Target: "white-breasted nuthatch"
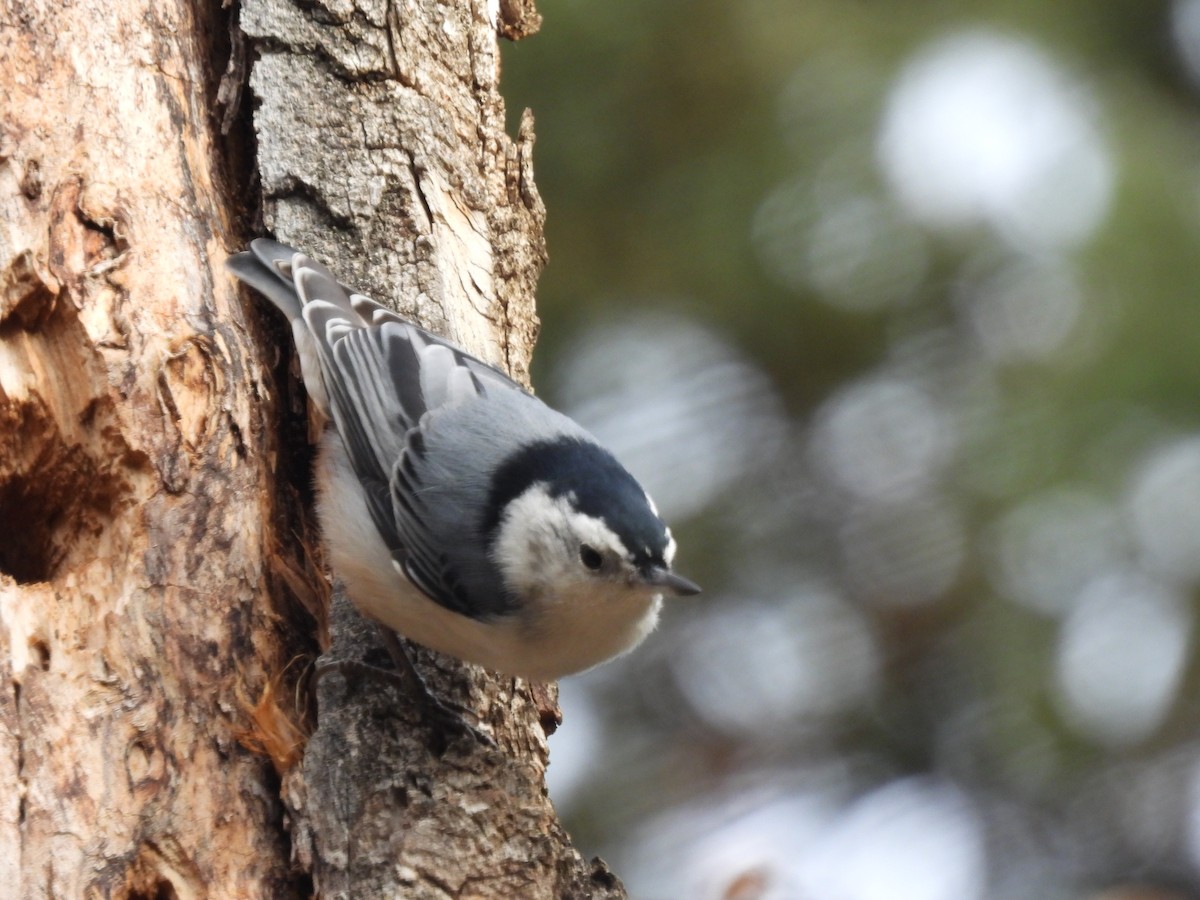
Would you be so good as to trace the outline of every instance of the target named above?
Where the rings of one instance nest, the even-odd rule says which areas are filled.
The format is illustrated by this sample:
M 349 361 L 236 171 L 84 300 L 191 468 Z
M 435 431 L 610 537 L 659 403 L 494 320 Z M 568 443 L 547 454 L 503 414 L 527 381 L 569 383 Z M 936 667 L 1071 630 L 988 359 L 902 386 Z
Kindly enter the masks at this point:
M 701 589 L 671 569 L 676 543 L 641 485 L 583 427 L 539 401 L 502 372 L 359 294 L 348 292 L 326 268 L 287 245 L 261 238 L 227 262 L 233 274 L 268 297 L 290 321 L 308 394 L 332 425 L 323 437 L 316 465 L 319 519 L 332 567 L 360 612 L 421 645 L 506 674 L 544 681 L 584 670 L 636 647 L 657 624 L 663 594 L 690 595 Z

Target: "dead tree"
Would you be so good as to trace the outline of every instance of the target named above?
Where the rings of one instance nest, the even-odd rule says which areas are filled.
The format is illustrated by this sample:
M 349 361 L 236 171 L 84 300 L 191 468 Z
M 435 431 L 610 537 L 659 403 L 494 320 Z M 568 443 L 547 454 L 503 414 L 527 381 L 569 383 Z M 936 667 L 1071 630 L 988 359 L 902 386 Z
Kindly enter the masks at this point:
M 0 40 L 0 307 L 0 894 L 17 897 L 408 897 L 618 897 L 624 892 L 600 862 L 585 863 L 570 846 L 545 793 L 546 733 L 557 713 L 552 689 L 503 678 L 427 653 L 417 658 L 437 691 L 473 708 L 498 740 L 494 749 L 463 741 L 439 748 L 402 693 L 325 678 L 306 746 L 282 746 L 265 713 L 295 724 L 323 613 L 319 542 L 307 514 L 306 432 L 285 331 L 220 268 L 254 230 L 247 218 L 260 209 L 267 230 L 337 264 L 342 278 L 524 378 L 536 330 L 532 293 L 544 259 L 541 203 L 532 179 L 532 120 L 527 114 L 515 141 L 504 130 L 497 35 L 520 36 L 536 27 L 537 15 L 520 0 L 247 2 L 239 12 L 211 3 L 82 0 L 76 3 L 4 3 Z M 329 653 L 373 660 L 373 636 L 344 604 L 335 600 Z M 247 749 L 276 741 L 276 762 Z

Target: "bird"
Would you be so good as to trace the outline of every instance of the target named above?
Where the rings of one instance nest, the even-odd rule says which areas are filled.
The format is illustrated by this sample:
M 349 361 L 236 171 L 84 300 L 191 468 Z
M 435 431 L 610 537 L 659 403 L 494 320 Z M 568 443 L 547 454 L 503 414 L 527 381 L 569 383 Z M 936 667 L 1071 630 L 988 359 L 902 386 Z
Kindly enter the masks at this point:
M 501 674 L 545 682 L 586 670 L 635 648 L 656 628 L 664 596 L 694 596 L 701 588 L 672 569 L 677 544 L 650 497 L 636 479 L 580 424 L 551 408 L 502 371 L 340 283 L 326 267 L 284 243 L 261 237 L 226 262 L 231 274 L 266 297 L 290 322 L 304 386 L 325 424 L 314 466 L 318 520 L 331 568 L 356 608 L 383 628 L 426 647 Z

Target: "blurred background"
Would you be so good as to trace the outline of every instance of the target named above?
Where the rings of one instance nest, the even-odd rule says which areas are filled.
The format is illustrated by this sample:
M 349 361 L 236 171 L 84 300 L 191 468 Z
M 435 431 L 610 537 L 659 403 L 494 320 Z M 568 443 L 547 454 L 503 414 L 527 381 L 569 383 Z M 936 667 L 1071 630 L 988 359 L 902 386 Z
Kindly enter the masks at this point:
M 544 327 L 534 372 L 540 393 L 590 426 L 649 487 L 680 540 L 679 570 L 706 586 L 702 597 L 670 603 L 660 629 L 637 654 L 561 685 L 565 723 L 552 740 L 551 792 L 583 854 L 604 856 L 639 900 L 925 900 L 1200 897 L 1200 666 L 1195 639 L 1200 580 L 1200 0 L 836 2 L 832 0 L 539 0 L 543 32 L 505 50 L 504 84 L 513 134 L 523 106 L 537 115 L 536 179 L 547 204 L 550 260 L 538 296 Z

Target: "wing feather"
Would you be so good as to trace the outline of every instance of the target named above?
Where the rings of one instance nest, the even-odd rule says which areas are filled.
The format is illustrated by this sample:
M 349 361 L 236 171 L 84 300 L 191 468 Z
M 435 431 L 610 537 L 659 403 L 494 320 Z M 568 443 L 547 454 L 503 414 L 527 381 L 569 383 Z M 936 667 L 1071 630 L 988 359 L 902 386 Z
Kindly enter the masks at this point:
M 253 241 L 250 252 L 236 255 L 227 264 L 236 276 L 265 295 L 291 320 L 304 380 L 315 403 L 333 421 L 366 496 L 373 521 L 399 567 L 418 588 L 445 607 L 469 615 L 489 614 L 505 607 L 498 583 L 484 592 L 492 595 L 468 597 L 466 583 L 481 591 L 477 562 L 468 576 L 453 563 L 445 545 L 447 537 L 430 529 L 437 511 L 426 505 L 431 486 L 424 477 L 445 477 L 427 466 L 425 426 L 443 411 L 478 400 L 493 390 L 529 395 L 504 373 L 401 317 L 362 294 L 349 292 L 326 267 L 279 242 L 262 239 Z

